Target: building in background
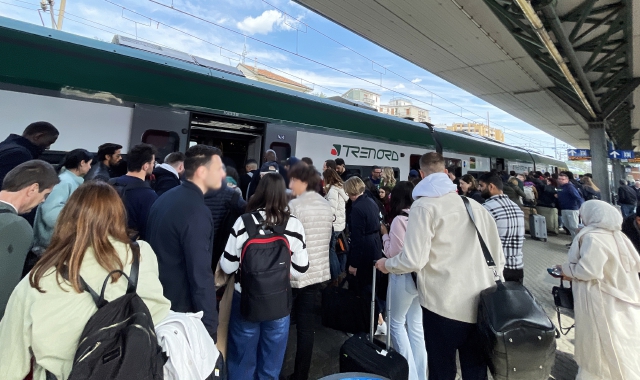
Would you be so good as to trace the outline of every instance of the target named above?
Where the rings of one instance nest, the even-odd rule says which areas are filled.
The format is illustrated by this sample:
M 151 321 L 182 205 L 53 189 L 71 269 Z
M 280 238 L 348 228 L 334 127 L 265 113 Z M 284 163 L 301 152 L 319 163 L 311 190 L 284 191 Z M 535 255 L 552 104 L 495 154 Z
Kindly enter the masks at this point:
M 379 106 L 379 112 L 403 118 L 409 118 L 417 122 L 431 122 L 428 110 L 417 106 L 413 105 L 411 101 L 405 98 L 398 97 L 390 100 L 388 104 Z
M 295 81 L 279 75 L 267 70 L 240 63 L 236 66 L 245 76 L 246 78 L 273 85 L 286 88 L 291 90 L 298 91 L 305 93 L 310 93 L 313 89 Z
M 361 102 L 377 110 L 380 106 L 380 94 L 368 90 L 356 88 L 352 88 L 342 95 L 343 98 L 351 100 L 357 102 Z
M 490 127 L 484 124 L 480 123 L 454 123 L 453 125 L 445 127 L 448 131 L 460 131 L 478 135 L 490 138 L 497 141 L 504 142 L 504 134 L 502 130 Z

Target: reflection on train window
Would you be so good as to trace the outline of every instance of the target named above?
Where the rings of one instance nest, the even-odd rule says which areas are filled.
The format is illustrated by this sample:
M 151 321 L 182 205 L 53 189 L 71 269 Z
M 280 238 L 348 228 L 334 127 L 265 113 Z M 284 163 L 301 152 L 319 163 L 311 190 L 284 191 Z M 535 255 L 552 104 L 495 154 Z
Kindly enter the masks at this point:
M 410 170 L 418 170 L 420 169 L 419 162 L 421 155 L 416 154 L 412 154 L 411 156 L 410 154 Z
M 290 144 L 281 142 L 272 142 L 270 145 L 270 149 L 274 151 L 275 151 L 277 157 L 280 161 L 288 159 L 291 155 L 291 148 Z
M 162 162 L 167 155 L 173 152 L 178 151 L 180 138 L 176 132 L 157 130 L 147 130 L 143 133 L 141 141 L 144 143 L 150 144 L 156 147 L 158 151 L 155 161 Z
M 476 169 L 476 158 L 474 157 L 470 157 L 469 164 L 469 169 Z

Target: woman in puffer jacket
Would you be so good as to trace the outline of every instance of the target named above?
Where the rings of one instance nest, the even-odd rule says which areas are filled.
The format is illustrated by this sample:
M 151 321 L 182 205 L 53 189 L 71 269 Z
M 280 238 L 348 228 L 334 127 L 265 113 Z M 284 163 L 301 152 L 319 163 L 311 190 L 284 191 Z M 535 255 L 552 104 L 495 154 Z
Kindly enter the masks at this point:
M 336 281 L 338 277 L 346 268 L 346 253 L 338 257 L 335 248 L 337 238 L 341 232 L 345 230 L 346 224 L 346 210 L 345 212 L 346 203 L 349 199 L 343 188 L 343 182 L 339 174 L 334 170 L 330 168 L 323 173 L 325 185 L 325 199 L 329 201 L 334 217 L 332 238 L 329 247 L 330 272 L 332 280 Z
M 288 173 L 289 181 L 289 187 L 296 198 L 290 201 L 289 206 L 291 213 L 296 216 L 303 226 L 306 238 L 306 246 L 309 258 L 309 269 L 304 275 L 291 281 L 293 292 L 293 301 L 292 316 L 297 322 L 297 345 L 294 374 L 291 378 L 307 380 L 311 362 L 314 339 L 314 324 L 315 318 L 314 311 L 316 296 L 320 289 L 320 283 L 329 280 L 330 276 L 329 263 L 329 244 L 331 240 L 334 217 L 330 204 L 319 194 L 315 190 L 321 181 L 315 167 L 300 163 L 293 166 Z

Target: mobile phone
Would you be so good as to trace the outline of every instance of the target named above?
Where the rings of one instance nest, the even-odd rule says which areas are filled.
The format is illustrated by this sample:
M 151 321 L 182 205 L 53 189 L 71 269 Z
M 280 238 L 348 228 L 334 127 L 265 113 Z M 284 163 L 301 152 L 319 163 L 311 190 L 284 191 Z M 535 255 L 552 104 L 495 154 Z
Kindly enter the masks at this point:
M 552 276 L 555 277 L 560 277 L 562 276 L 562 272 L 560 268 L 556 267 L 552 268 L 547 268 L 548 273 Z

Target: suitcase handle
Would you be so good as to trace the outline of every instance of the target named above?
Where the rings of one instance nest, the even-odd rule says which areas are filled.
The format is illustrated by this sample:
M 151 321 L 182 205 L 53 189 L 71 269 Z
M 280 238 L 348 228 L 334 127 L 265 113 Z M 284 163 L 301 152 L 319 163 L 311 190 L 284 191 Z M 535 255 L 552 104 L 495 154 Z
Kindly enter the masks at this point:
M 377 260 L 373 260 L 373 265 L 372 291 L 371 304 L 371 315 L 370 332 L 369 339 L 371 343 L 373 343 L 374 337 L 374 326 L 377 326 L 376 319 L 375 304 L 376 290 L 376 286 L 377 270 L 375 266 Z M 387 311 L 387 320 L 386 343 L 386 349 L 388 352 L 390 345 L 390 302 L 389 291 L 387 291 L 387 297 L 386 301 Z

